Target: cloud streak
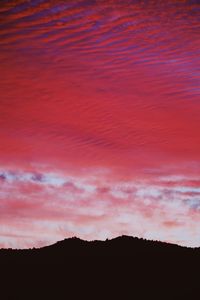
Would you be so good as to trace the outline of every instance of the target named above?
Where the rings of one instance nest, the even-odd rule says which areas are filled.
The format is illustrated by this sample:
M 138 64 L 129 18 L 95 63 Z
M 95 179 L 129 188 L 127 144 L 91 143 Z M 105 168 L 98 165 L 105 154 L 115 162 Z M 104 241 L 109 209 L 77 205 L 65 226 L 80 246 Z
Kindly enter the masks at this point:
M 77 235 L 85 239 L 104 239 L 122 234 L 127 234 L 162 240 L 189 246 L 198 246 L 199 241 L 198 228 L 200 220 L 199 212 L 200 208 L 199 200 L 200 189 L 189 185 L 179 187 L 180 180 L 173 180 L 174 186 L 166 188 L 166 183 L 172 179 L 159 177 L 156 183 L 150 177 L 146 180 L 133 178 L 132 180 L 117 180 L 103 171 L 100 176 L 94 171 L 88 170 L 87 175 L 80 174 L 76 176 L 64 173 L 42 173 L 38 170 L 44 180 L 35 180 L 33 174 L 24 171 L 19 174 L 14 172 L 1 183 L 1 204 L 0 208 L 1 220 L 1 242 L 5 242 L 5 247 L 14 246 L 26 247 L 27 242 L 33 246 L 43 240 L 43 245 L 61 238 Z M 8 233 L 12 232 L 16 235 L 6 242 L 7 238 L 5 228 Z M 23 240 L 22 227 L 26 228 Z M 10 174 L 10 172 L 4 170 L 4 174 Z M 26 227 L 28 222 L 28 230 Z

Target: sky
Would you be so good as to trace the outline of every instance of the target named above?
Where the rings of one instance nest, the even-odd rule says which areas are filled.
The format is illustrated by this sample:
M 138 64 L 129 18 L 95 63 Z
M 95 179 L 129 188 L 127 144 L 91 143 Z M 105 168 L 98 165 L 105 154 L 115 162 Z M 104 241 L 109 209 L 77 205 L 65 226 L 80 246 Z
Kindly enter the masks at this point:
M 33 0 L 2 0 L 0 4 L 0 248 L 20 248 L 41 247 L 69 237 L 75 236 L 87 240 L 113 238 L 120 235 L 129 235 L 147 239 L 163 241 L 189 247 L 200 247 L 200 133 L 200 6 L 199 1 L 176 1 L 98 0 L 57 1 Z

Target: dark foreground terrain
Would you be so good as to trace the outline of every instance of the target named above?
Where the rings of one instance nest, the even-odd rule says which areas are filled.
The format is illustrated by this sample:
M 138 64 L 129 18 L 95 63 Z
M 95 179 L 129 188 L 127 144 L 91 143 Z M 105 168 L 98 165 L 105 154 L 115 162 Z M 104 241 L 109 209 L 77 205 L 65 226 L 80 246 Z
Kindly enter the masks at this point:
M 116 293 L 122 299 L 200 299 L 200 248 L 193 249 L 165 243 L 148 241 L 131 237 L 123 236 L 111 240 L 87 242 L 76 238 L 67 239 L 50 246 L 39 249 L 22 250 L 0 249 L 0 266 L 9 270 L 11 276 L 14 271 L 24 290 L 24 282 L 26 282 L 25 286 L 40 285 L 39 294 L 34 295 L 34 299 L 48 299 L 52 297 L 54 299 L 68 299 L 68 297 L 58 296 L 59 291 L 67 289 L 73 286 L 74 299 L 78 298 L 74 295 L 81 292 L 83 294 L 86 288 L 92 293 L 93 288 L 96 294 L 91 297 L 95 299 L 97 295 L 101 295 L 101 299 L 115 298 Z M 38 289 L 31 287 L 31 295 Z M 106 292 L 106 287 L 111 291 L 111 295 Z M 16 297 L 4 298 L 5 299 L 21 299 Z M 6 293 L 13 291 L 8 289 Z M 87 298 L 91 296 L 87 293 Z M 54 289 L 55 295 L 52 296 Z
M 122 236 L 110 240 L 102 241 L 85 241 L 75 237 L 60 241 L 52 245 L 41 248 L 25 249 L 21 250 L 13 249 L 0 249 L 0 263 L 17 263 L 24 264 L 22 263 L 57 264 L 59 263 L 67 265 L 69 257 L 90 257 L 104 257 L 105 260 L 109 257 L 125 257 L 129 256 L 130 259 L 135 260 L 136 265 L 138 260 L 149 260 L 149 259 L 153 260 L 155 264 L 160 260 L 165 261 L 177 262 L 183 260 L 187 263 L 189 259 L 190 263 L 200 259 L 200 248 L 187 248 L 172 244 L 155 241 L 144 240 L 127 236 Z

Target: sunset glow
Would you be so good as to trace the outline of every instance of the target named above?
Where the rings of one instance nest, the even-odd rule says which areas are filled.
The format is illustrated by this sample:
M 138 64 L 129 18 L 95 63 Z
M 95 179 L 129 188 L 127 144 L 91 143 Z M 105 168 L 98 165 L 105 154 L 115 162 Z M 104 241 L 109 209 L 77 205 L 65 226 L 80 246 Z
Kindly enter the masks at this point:
M 0 7 L 0 247 L 26 248 L 43 246 L 68 237 L 76 236 L 87 240 L 112 238 L 123 234 L 174 243 L 186 246 L 200 246 L 200 41 L 199 28 L 200 6 L 197 1 L 122 1 L 118 0 L 86 1 L 43 1 L 6 1 L 2 0 Z

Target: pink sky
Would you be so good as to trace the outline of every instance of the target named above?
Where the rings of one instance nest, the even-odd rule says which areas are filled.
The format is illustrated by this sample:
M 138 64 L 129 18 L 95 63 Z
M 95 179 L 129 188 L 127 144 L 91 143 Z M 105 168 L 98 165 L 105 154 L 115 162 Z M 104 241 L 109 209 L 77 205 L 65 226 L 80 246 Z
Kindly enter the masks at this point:
M 76 236 L 87 240 L 112 238 L 122 234 L 170 242 L 192 247 L 200 245 L 200 153 L 199 54 L 200 44 L 198 28 L 199 5 L 185 1 L 147 1 L 146 6 L 139 1 L 109 1 L 85 1 L 32 1 L 13 1 L 1 4 L 0 39 L 0 223 L 0 247 L 26 248 L 47 245 L 67 237 Z

